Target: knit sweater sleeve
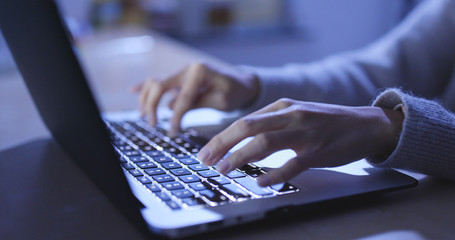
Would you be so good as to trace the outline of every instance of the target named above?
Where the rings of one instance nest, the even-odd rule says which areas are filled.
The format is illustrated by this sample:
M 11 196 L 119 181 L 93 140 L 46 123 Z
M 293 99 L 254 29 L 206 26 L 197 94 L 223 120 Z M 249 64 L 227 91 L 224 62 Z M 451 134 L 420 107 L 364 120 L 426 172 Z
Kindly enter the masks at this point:
M 452 72 L 455 61 L 455 0 L 429 0 L 421 4 L 400 24 L 379 40 L 364 48 L 356 51 L 335 55 L 313 63 L 299 64 L 289 64 L 276 68 L 243 67 L 243 69 L 255 73 L 260 81 L 261 89 L 257 99 L 250 109 L 255 110 L 283 97 L 299 100 L 332 103 L 346 105 L 368 105 L 375 96 L 382 90 L 393 87 L 401 87 L 409 89 L 423 97 L 431 97 L 443 95 Z
M 401 134 L 396 148 L 391 155 L 387 158 L 374 157 L 368 158 L 369 162 L 378 167 L 387 167 L 403 169 L 440 177 L 455 180 L 455 114 L 448 111 L 436 101 L 428 100 L 404 93 L 397 89 L 389 89 L 378 96 L 372 105 L 379 107 L 393 109 L 400 105 L 405 117 Z

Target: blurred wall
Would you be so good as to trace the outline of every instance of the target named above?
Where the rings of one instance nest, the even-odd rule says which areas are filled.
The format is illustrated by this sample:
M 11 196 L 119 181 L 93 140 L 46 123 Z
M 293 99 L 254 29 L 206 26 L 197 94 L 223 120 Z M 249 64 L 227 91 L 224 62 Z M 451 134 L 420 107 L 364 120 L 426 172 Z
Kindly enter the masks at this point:
M 373 41 L 382 35 L 400 21 L 405 4 L 413 0 L 287 0 L 291 6 L 288 10 L 289 17 L 293 22 L 295 33 L 259 34 L 242 38 L 225 35 L 221 37 L 205 37 L 201 39 L 187 41 L 192 45 L 234 64 L 244 64 L 270 66 L 279 65 L 287 62 L 304 61 L 311 61 L 335 53 L 361 47 Z M 70 22 L 76 23 L 77 31 L 87 31 L 90 20 L 90 10 L 94 0 L 57 0 Z M 4 42 L 0 35 L 0 72 L 14 68 Z M 188 3 L 194 0 L 180 0 Z M 155 0 L 142 0 L 146 2 Z
M 192 42 L 192 44 L 201 49 L 235 64 L 259 65 L 264 66 L 275 66 L 290 62 L 306 62 L 316 60 L 329 55 L 362 47 L 377 39 L 387 32 L 400 21 L 410 1 L 403 0 L 290 0 L 291 7 L 288 11 L 295 23 L 295 32 L 272 35 L 265 35 L 254 38 L 244 39 L 221 37 L 213 41 L 209 39 L 199 42 Z

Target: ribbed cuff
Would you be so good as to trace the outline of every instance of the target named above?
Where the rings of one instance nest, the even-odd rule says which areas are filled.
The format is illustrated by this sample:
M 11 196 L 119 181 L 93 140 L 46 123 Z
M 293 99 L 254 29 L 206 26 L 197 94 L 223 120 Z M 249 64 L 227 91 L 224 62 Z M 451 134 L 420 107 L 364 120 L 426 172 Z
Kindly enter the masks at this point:
M 406 94 L 397 89 L 389 89 L 378 96 L 372 105 L 379 107 L 393 109 L 401 105 L 405 117 L 401 134 L 396 148 L 392 154 L 386 159 L 372 157 L 367 159 L 372 164 L 379 167 L 387 167 L 404 169 L 455 180 L 455 115 L 445 109 L 436 101 L 432 101 Z

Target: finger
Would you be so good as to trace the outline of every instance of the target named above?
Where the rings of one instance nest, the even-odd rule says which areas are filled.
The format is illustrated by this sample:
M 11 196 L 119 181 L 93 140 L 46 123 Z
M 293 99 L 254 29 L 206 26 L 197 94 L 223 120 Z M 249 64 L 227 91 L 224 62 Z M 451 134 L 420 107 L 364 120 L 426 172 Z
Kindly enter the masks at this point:
M 147 115 L 149 124 L 154 125 L 157 123 L 157 109 L 160 101 L 163 95 L 168 91 L 178 85 L 179 79 L 178 80 L 179 75 L 177 75 L 160 82 L 151 80 L 148 82 L 150 82 L 146 87 L 148 88 L 142 91 L 146 91 L 146 94 L 144 94 L 144 98 L 142 106 L 144 116 Z
M 220 173 L 225 174 L 229 172 L 250 162 L 261 160 L 273 153 L 283 149 L 290 148 L 287 147 L 288 143 L 287 138 L 288 133 L 284 132 L 276 131 L 271 132 L 263 133 L 256 135 L 254 139 L 244 146 L 233 153 L 227 158 L 223 160 L 217 165 L 217 169 Z
M 150 79 L 146 81 L 142 87 L 138 99 L 139 105 L 140 103 L 141 115 L 144 116 L 145 114 L 145 107 L 146 99 L 147 99 L 149 94 L 149 90 L 151 86 L 152 85 L 154 80 Z
M 250 114 L 251 115 L 259 115 L 265 113 L 278 111 L 282 109 L 284 109 L 288 107 L 292 104 L 293 101 L 294 100 L 282 98 L 284 99 L 281 99 L 269 104 L 266 106 Z
M 169 95 L 171 95 L 171 97 L 168 103 L 168 107 L 172 110 L 174 110 L 175 104 L 177 99 L 178 93 L 179 92 L 175 91 Z
M 249 115 L 236 121 L 206 144 L 201 150 L 199 157 L 202 162 L 207 165 L 212 165 L 217 162 L 233 147 L 242 140 L 248 137 L 257 135 L 258 134 L 283 128 L 291 121 L 288 115 L 273 111 L 274 109 L 278 109 L 276 105 L 270 105 L 269 107 L 261 112 L 257 112 Z M 272 112 L 266 112 L 270 110 L 272 110 Z
M 311 162 L 308 158 L 308 156 L 304 157 L 300 155 L 291 159 L 285 164 L 280 168 L 269 171 L 268 173 L 260 176 L 257 180 L 259 186 L 264 187 L 284 182 L 288 181 L 299 174 L 303 171 L 309 169 L 311 166 Z
M 189 72 L 186 75 L 182 76 L 185 79 L 182 79 L 183 84 L 181 90 L 173 104 L 173 108 L 174 112 L 171 121 L 171 129 L 170 134 L 174 135 L 179 131 L 180 127 L 180 123 L 185 113 L 192 108 L 197 99 L 199 95 L 199 89 L 201 84 L 206 77 L 206 71 L 202 68 L 191 68 Z
M 145 101 L 144 108 L 144 112 L 148 119 L 149 124 L 153 126 L 154 125 L 156 125 L 157 121 L 157 113 L 156 115 L 158 105 L 162 96 L 167 90 L 163 85 L 158 84 L 154 84 L 154 85 L 150 87 L 149 92 Z

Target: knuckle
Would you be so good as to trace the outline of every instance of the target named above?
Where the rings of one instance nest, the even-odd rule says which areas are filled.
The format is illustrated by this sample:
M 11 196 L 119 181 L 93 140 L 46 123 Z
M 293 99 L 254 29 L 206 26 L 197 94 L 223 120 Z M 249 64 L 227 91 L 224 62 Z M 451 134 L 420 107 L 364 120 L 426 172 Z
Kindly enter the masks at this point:
M 287 98 L 281 98 L 278 100 L 277 101 L 278 106 L 282 107 L 280 108 L 285 108 L 291 106 L 293 104 L 294 100 Z
M 296 107 L 291 106 L 289 109 L 288 114 L 295 118 L 304 118 L 306 114 L 304 113 L 306 112 L 302 111 Z
M 233 166 L 240 166 L 244 164 L 245 163 L 245 159 L 244 155 L 242 151 L 237 151 L 232 154 L 225 160 L 228 160 L 231 164 Z
M 163 81 L 159 81 L 155 79 L 149 79 L 148 89 L 151 90 L 158 90 L 160 92 L 164 91 L 166 89 L 165 86 L 166 82 L 165 80 Z
M 254 125 L 254 121 L 253 118 L 249 117 L 244 117 L 236 121 L 235 125 L 242 131 L 247 132 L 251 132 L 251 129 L 252 131 Z
M 207 145 L 208 147 L 214 151 L 216 151 L 218 148 L 218 146 L 222 146 L 224 145 L 221 136 L 220 138 L 218 134 L 217 136 L 213 137 Z
M 201 71 L 203 72 L 207 70 L 208 68 L 206 64 L 201 62 L 195 62 L 190 65 L 188 69 L 191 71 L 197 72 L 201 72 Z
M 192 99 L 193 93 L 187 89 L 183 89 L 185 90 L 180 91 L 178 98 L 182 100 L 181 101 L 187 102 L 188 101 L 192 102 L 194 100 Z
M 165 82 L 163 81 L 161 81 L 155 78 L 149 78 L 146 83 L 146 85 L 149 89 L 150 88 L 154 87 L 158 85 L 162 85 L 162 82 Z
M 261 133 L 255 136 L 256 140 L 263 150 L 264 149 L 268 149 L 274 146 L 273 141 L 273 137 L 268 133 Z
M 304 120 L 308 118 L 308 115 L 306 111 L 304 111 L 297 106 L 294 105 L 289 107 L 284 115 L 285 115 L 288 120 L 287 121 L 288 123 L 292 125 L 295 124 L 299 124 L 303 122 Z
M 217 106 L 219 109 L 220 110 L 231 110 L 229 109 L 230 105 L 230 102 L 228 98 L 225 94 L 220 94 L 218 99 L 217 100 Z

